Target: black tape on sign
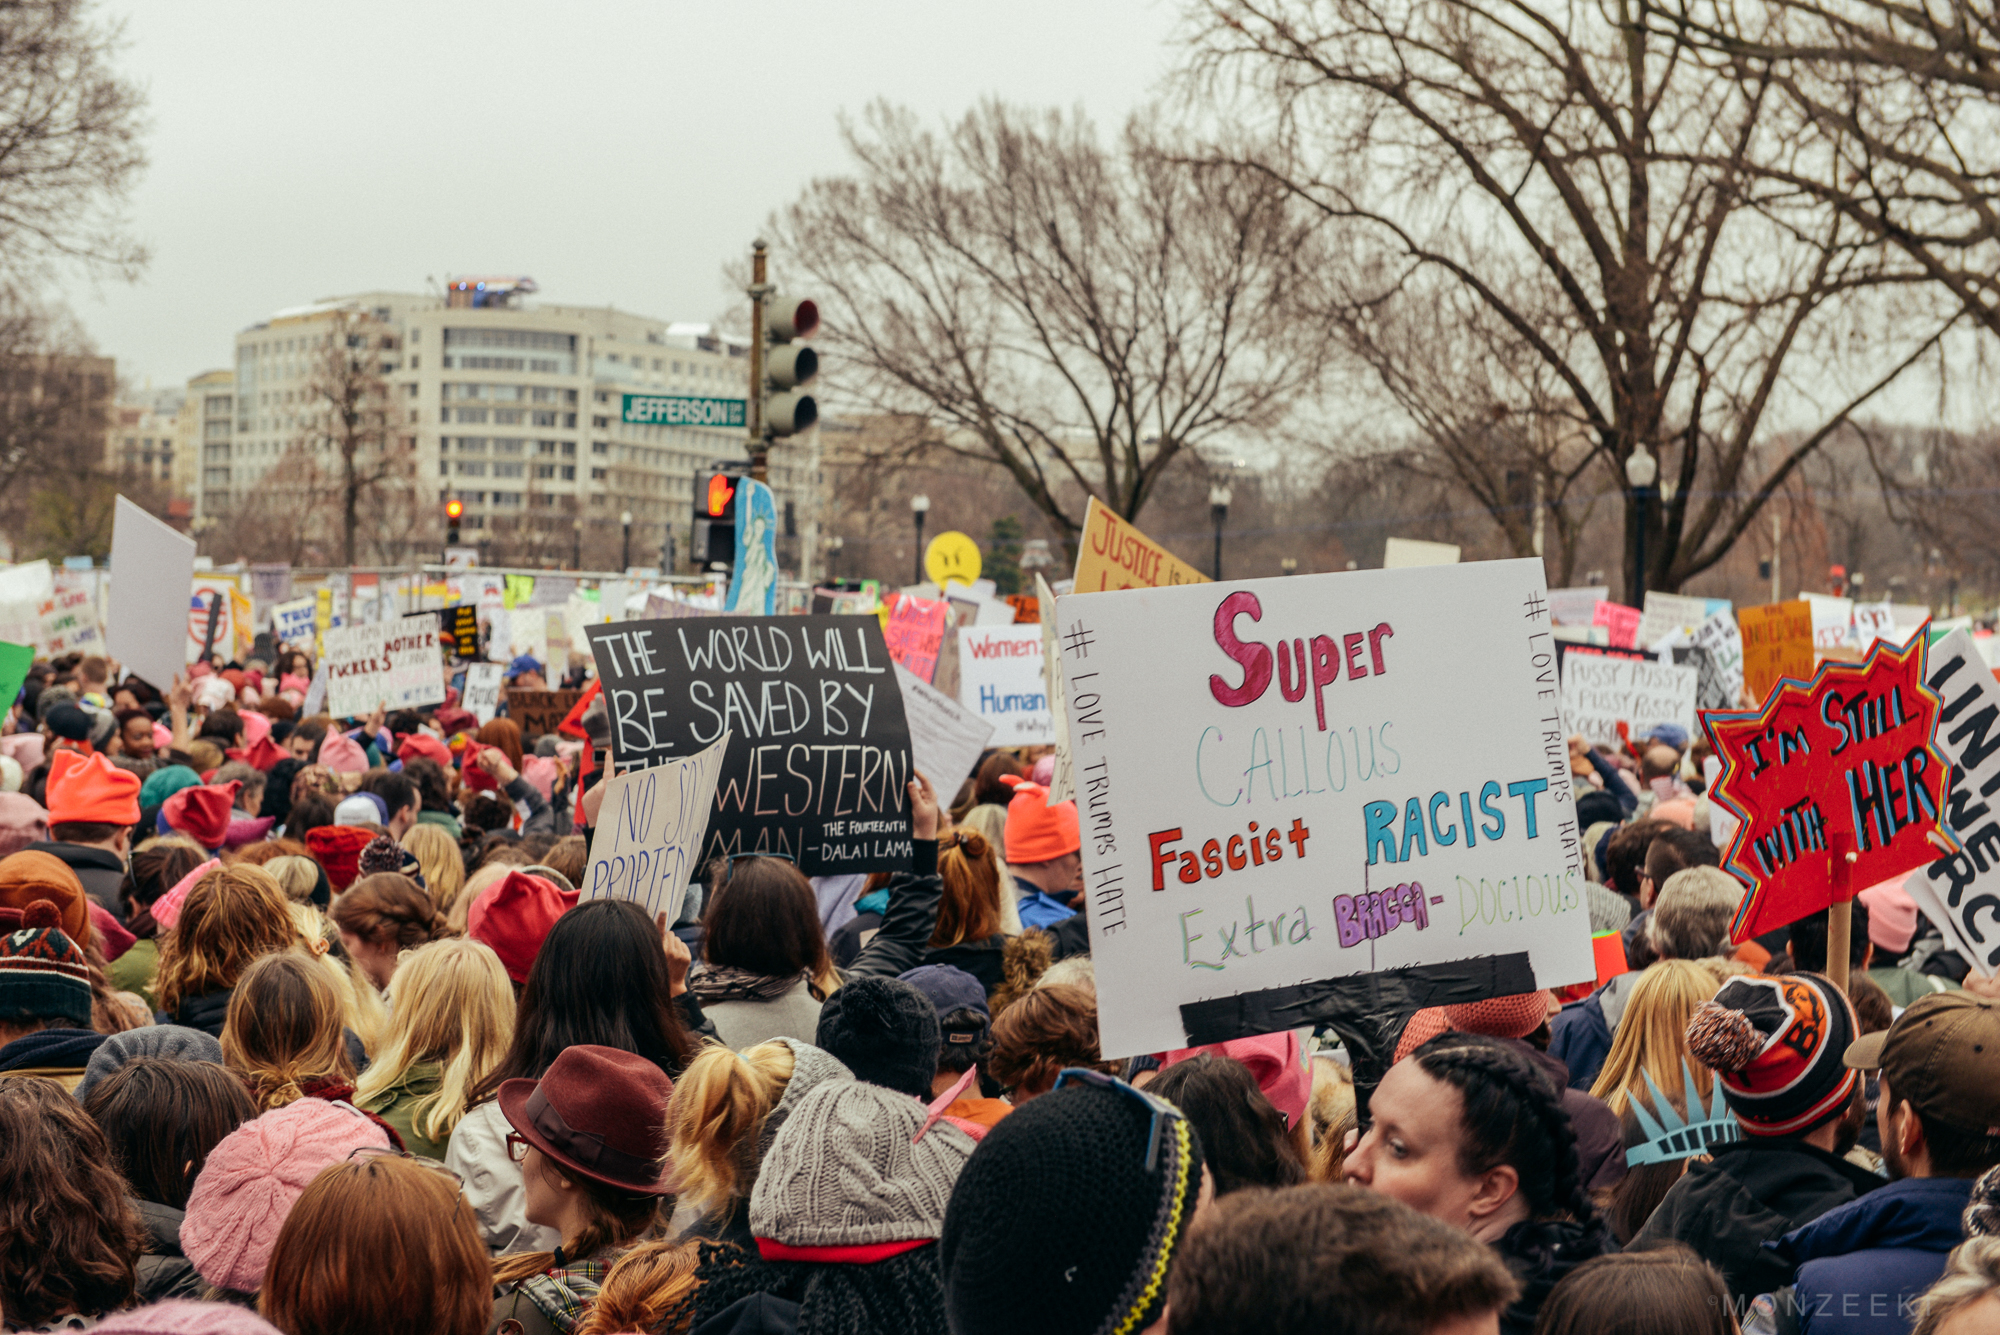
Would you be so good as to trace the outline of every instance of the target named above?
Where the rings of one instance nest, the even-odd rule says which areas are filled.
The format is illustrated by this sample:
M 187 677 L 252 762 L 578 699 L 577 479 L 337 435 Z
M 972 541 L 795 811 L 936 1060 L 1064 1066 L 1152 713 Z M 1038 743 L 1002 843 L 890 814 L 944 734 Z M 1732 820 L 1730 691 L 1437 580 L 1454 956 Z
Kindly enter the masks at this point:
M 1368 1096 L 1391 1064 L 1404 1027 L 1418 1010 L 1534 991 L 1539 987 L 1526 951 L 1359 975 L 1184 1004 L 1179 1008 L 1188 1046 L 1196 1046 L 1265 1034 L 1306 1025 L 1331 1028 L 1341 1037 L 1351 1057 L 1359 1113 L 1365 1114 Z

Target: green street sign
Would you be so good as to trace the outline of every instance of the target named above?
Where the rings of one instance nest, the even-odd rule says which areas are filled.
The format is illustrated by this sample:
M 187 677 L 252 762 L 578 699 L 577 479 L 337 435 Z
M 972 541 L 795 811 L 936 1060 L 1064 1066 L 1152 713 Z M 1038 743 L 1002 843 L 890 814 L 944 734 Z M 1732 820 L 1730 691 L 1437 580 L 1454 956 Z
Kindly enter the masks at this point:
M 734 399 L 665 395 L 623 394 L 623 422 L 630 424 L 724 428 L 743 428 L 746 424 L 746 400 Z

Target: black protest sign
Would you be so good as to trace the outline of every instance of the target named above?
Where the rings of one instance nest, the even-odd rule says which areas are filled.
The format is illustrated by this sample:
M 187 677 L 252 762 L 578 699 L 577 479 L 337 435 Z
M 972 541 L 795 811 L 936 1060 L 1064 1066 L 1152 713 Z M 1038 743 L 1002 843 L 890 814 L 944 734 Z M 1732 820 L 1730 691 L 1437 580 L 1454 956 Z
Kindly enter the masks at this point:
M 730 735 L 702 859 L 742 852 L 783 853 L 809 875 L 908 869 L 912 848 L 906 787 L 911 771 L 908 730 L 901 695 L 879 622 L 874 616 L 820 615 L 603 623 L 586 629 L 611 719 L 611 749 L 620 772 L 697 754 L 727 731 Z
M 546 734 L 553 734 L 582 697 L 582 690 L 538 690 L 509 688 L 506 692 L 507 716 L 519 726 L 524 740 L 531 740 Z

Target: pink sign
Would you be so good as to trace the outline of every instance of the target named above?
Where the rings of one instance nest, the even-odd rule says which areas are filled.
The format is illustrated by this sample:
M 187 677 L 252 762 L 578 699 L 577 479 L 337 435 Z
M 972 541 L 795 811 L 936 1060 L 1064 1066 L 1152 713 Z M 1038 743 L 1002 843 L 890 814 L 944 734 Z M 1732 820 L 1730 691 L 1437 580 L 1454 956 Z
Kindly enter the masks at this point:
M 1593 625 L 1607 628 L 1609 646 L 1616 648 L 1635 648 L 1637 634 L 1642 620 L 1642 612 L 1638 609 L 1605 601 L 1597 604 L 1594 614 Z
M 891 659 L 927 683 L 933 681 L 943 633 L 950 610 L 947 601 L 919 599 L 909 595 L 893 594 L 890 598 L 888 612 L 884 625 L 884 634 Z

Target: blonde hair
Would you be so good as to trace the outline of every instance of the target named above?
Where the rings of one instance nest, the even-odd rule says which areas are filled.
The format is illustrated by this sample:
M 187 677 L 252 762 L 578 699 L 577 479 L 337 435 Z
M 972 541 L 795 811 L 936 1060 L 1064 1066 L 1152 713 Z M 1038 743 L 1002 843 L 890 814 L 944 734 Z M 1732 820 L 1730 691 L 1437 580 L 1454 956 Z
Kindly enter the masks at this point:
M 286 855 L 274 858 L 263 864 L 265 870 L 278 882 L 290 901 L 301 904 L 309 904 L 318 883 L 320 872 L 318 864 L 308 857 Z
M 355 962 L 343 960 L 330 951 L 339 938 L 337 927 L 311 902 L 294 902 L 289 907 L 304 947 L 317 958 L 339 994 L 347 1025 L 359 1038 L 366 1052 L 373 1053 L 388 1018 L 387 1010 L 373 984 Z
M 1340 1181 L 1344 1162 L 1346 1133 L 1358 1125 L 1355 1091 L 1350 1071 L 1331 1056 L 1316 1053 L 1311 1060 L 1312 1081 L 1308 1107 L 1313 1143 L 1307 1165 L 1309 1178 L 1314 1182 L 1335 1183 Z
M 708 1214 L 727 1207 L 735 1196 L 746 1194 L 757 1168 L 756 1147 L 759 1132 L 782 1095 L 794 1071 L 794 1051 L 785 1042 L 767 1041 L 737 1053 L 716 1043 L 705 1045 L 676 1083 L 669 1121 L 669 1161 L 679 1188 L 678 1200 Z
M 486 889 L 504 878 L 508 872 L 515 869 L 515 864 L 491 863 L 475 872 L 468 878 L 446 913 L 446 921 L 449 929 L 461 934 L 468 930 L 468 916 L 470 907 Z
M 305 950 L 291 950 L 262 957 L 247 970 L 231 995 L 221 1039 L 224 1064 L 244 1081 L 261 1112 L 284 1106 L 306 1096 L 305 1084 L 317 1081 L 344 1083 L 353 1078 L 353 1064 L 347 1052 L 340 996 L 325 968 Z
M 1004 858 L 1007 807 L 992 803 L 974 805 L 956 824 L 977 832 L 992 849 L 996 862 L 1001 893 L 1001 933 L 1010 937 L 1018 935 L 1024 930 L 1019 916 L 1018 897 L 1013 891 L 1014 877 Z
M 505 970 L 492 948 L 471 939 L 451 938 L 426 944 L 401 955 L 391 982 L 396 1004 L 383 1033 L 380 1051 L 356 1083 L 355 1102 L 364 1103 L 398 1083 L 414 1063 L 440 1061 L 444 1068 L 439 1089 L 416 1103 L 411 1124 L 425 1139 L 444 1141 L 465 1114 L 467 1095 L 504 1057 L 513 1036 L 515 997 Z
M 639 1243 L 626 1251 L 605 1276 L 596 1298 L 575 1330 L 575 1335 L 614 1335 L 618 1332 L 648 1331 L 663 1335 L 678 1335 L 688 1329 L 693 1313 L 692 1299 L 699 1286 L 700 1242 L 661 1238 Z
M 1721 985 L 1715 973 L 1700 963 L 1682 958 L 1658 961 L 1642 973 L 1629 998 L 1613 1042 L 1591 1092 L 1623 1118 L 1635 1095 L 1652 1104 L 1651 1094 L 1645 1087 L 1646 1074 L 1683 1115 L 1685 1079 L 1680 1069 L 1684 1060 L 1702 1097 L 1711 1093 L 1712 1075 L 1706 1066 L 1688 1055 L 1684 1032 L 1695 1009 L 1715 995 Z
M 1966 1308 L 2000 1291 L 2000 1236 L 1978 1236 L 1966 1240 L 1950 1253 L 1944 1272 L 1932 1287 L 1916 1301 L 1917 1318 L 1912 1328 L 1912 1335 L 1936 1335 L 1946 1321 Z
M 415 858 L 425 886 L 438 910 L 448 914 L 466 884 L 463 859 L 458 845 L 444 829 L 434 824 L 420 822 L 405 832 L 400 845 Z

